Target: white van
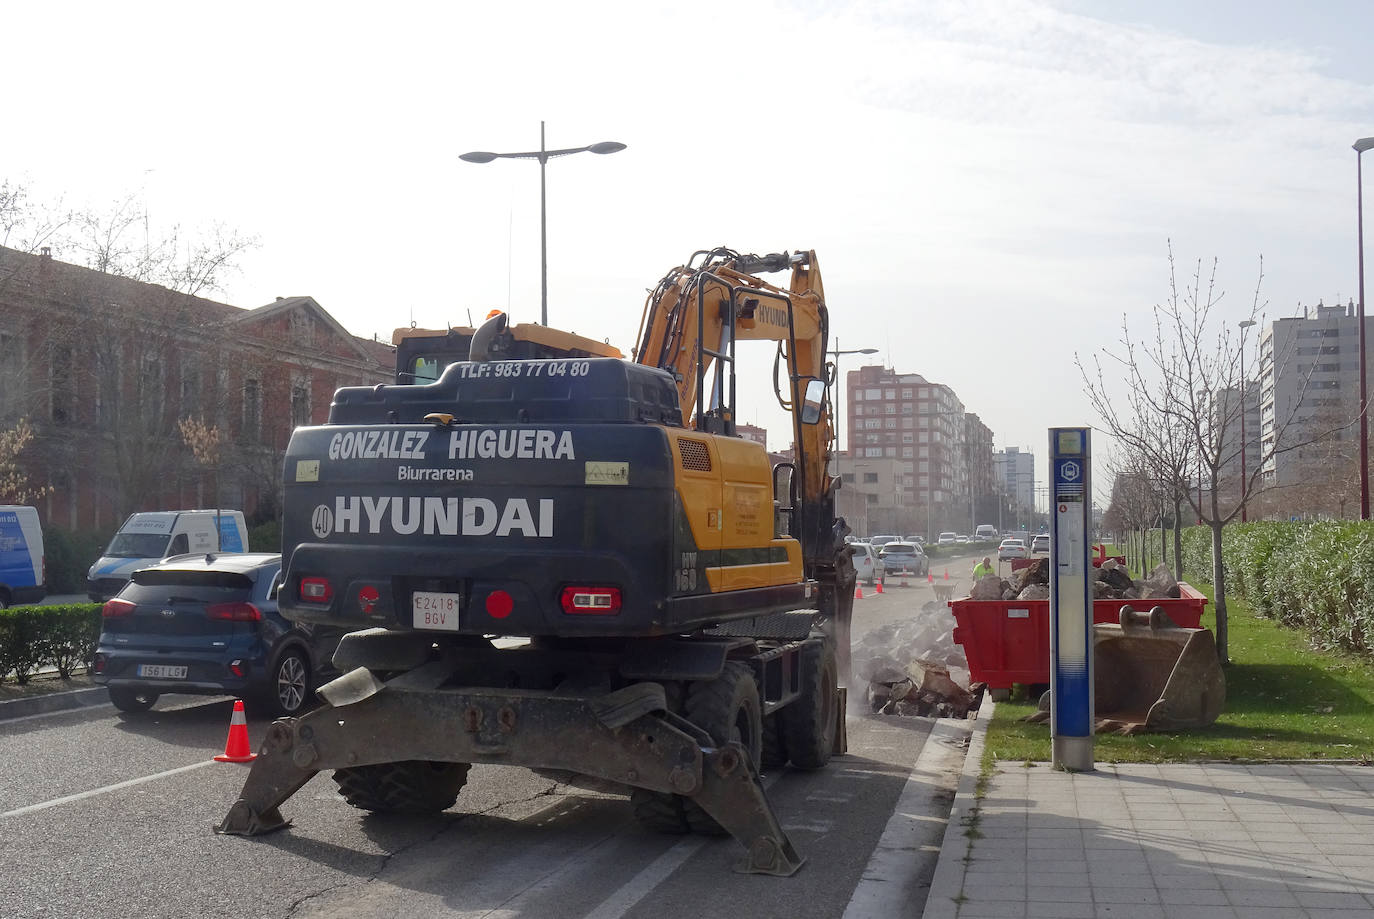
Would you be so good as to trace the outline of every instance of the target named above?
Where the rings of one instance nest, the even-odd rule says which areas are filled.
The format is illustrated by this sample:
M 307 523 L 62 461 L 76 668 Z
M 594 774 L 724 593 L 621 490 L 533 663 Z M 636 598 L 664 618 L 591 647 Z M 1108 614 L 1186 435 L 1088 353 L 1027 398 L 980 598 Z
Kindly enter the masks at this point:
M 42 600 L 46 594 L 45 577 L 45 562 L 42 531 L 36 509 L 30 506 L 0 505 L 0 608 L 16 605 L 34 604 Z
M 999 531 L 995 526 L 988 524 L 976 526 L 974 540 L 996 541 L 999 537 L 998 535 Z
M 247 527 L 241 510 L 192 510 L 133 513 L 119 529 L 102 555 L 88 571 L 87 592 L 90 599 L 103 602 L 118 593 L 134 571 L 173 556 L 187 553 L 244 552 L 248 549 Z

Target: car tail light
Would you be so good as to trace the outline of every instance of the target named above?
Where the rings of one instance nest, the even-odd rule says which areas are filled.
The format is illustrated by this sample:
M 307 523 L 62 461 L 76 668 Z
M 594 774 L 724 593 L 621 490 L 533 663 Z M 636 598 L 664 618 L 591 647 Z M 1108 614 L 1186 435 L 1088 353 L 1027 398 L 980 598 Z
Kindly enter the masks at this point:
M 205 612 L 208 619 L 216 620 L 239 621 L 261 621 L 262 617 L 261 612 L 257 606 L 247 602 L 228 602 L 207 605 Z
M 299 589 L 299 597 L 301 601 L 322 604 L 327 604 L 332 601 L 333 593 L 332 586 L 327 578 L 319 577 L 306 577 L 301 579 Z
M 241 678 L 245 676 L 245 669 L 242 660 L 236 659 L 228 665 L 230 671 L 232 675 L 238 678 Z
M 561 595 L 561 604 L 564 612 L 570 614 L 615 615 L 620 611 L 622 603 L 619 587 L 599 586 L 568 586 L 563 588 Z
M 136 604 L 128 600 L 117 598 L 112 598 L 104 603 L 101 613 L 103 618 L 118 618 L 130 616 L 136 608 Z
M 92 671 L 97 674 L 102 673 L 105 671 L 107 663 L 107 657 L 103 654 L 96 654 L 93 659 L 92 664 Z

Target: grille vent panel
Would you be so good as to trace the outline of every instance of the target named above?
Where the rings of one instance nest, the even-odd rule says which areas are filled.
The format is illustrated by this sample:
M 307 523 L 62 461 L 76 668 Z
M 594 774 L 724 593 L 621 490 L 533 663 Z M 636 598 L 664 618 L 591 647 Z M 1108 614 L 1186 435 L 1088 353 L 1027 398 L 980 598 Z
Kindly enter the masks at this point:
M 708 446 L 704 442 L 680 437 L 677 442 L 683 468 L 687 470 L 706 472 L 712 471 L 712 464 Z

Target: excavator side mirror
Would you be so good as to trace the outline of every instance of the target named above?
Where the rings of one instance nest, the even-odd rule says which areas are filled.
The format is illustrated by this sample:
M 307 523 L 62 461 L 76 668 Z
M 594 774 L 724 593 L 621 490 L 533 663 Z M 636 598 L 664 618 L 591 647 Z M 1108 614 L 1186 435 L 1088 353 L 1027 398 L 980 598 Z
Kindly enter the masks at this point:
M 819 379 L 810 379 L 806 386 L 801 415 L 802 424 L 813 425 L 819 422 L 825 391 L 825 382 Z

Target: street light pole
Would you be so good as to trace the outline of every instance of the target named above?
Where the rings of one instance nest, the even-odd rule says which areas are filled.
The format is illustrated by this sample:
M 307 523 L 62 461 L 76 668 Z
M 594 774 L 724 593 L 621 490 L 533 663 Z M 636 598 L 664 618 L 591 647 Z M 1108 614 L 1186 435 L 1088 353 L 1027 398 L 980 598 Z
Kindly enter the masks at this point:
M 1246 469 L 1246 456 L 1248 449 L 1245 424 L 1247 411 L 1246 396 L 1246 379 L 1244 367 L 1245 345 L 1245 331 L 1257 323 L 1253 320 L 1246 320 L 1239 323 L 1241 331 L 1240 362 L 1240 403 L 1241 407 L 1240 426 L 1241 454 L 1241 522 L 1247 522 L 1247 491 L 1248 481 Z
M 878 353 L 878 349 L 870 348 L 847 350 L 839 350 L 838 345 L 838 337 L 835 341 L 836 348 L 829 352 L 834 359 L 836 381 L 834 446 L 835 474 L 839 474 L 839 443 L 841 419 L 840 408 L 840 385 L 842 381 L 839 359 L 842 355 L 855 354 L 871 354 Z M 852 450 L 852 437 L 850 445 Z
M 604 142 L 582 147 L 547 150 L 545 144 L 545 124 L 541 119 L 540 136 L 540 147 L 538 151 L 512 153 L 494 153 L 482 151 L 475 151 L 459 155 L 461 160 L 476 164 L 484 164 L 500 158 L 538 160 L 540 167 L 541 218 L 541 324 L 548 326 L 547 283 L 547 220 L 545 168 L 549 159 L 584 152 L 599 154 L 610 154 L 626 149 L 626 145 L 618 142 Z
M 1360 472 L 1361 494 L 1361 520 L 1370 520 L 1370 505 L 1368 463 L 1368 437 L 1367 418 L 1365 304 L 1364 289 L 1364 255 L 1362 221 L 1362 181 L 1361 162 L 1363 152 L 1374 147 L 1374 137 L 1366 137 L 1355 141 L 1353 148 L 1357 154 L 1357 223 L 1359 318 L 1360 400 Z

